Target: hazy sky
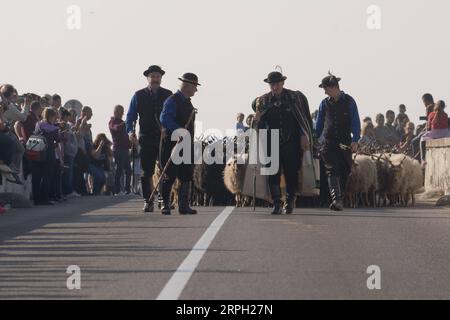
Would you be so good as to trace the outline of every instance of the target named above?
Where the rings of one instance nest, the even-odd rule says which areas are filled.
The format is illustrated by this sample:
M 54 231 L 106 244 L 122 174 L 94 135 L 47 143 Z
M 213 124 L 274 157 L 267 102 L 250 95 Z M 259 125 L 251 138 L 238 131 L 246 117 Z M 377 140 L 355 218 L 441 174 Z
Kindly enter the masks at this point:
M 179 85 L 177 78 L 185 72 L 197 73 L 203 85 L 192 102 L 199 110 L 198 120 L 202 120 L 205 128 L 213 127 L 223 130 L 234 127 L 235 113 L 240 112 L 249 113 L 252 99 L 268 91 L 267 85 L 262 81 L 276 65 L 281 65 L 288 78 L 286 86 L 291 89 L 302 90 L 308 97 L 312 111 L 317 108 L 324 95 L 317 85 L 329 69 L 342 78 L 341 87 L 356 99 L 362 116 L 373 115 L 391 108 L 397 111 L 399 103 L 407 104 L 409 117 L 416 121 L 423 110 L 420 98 L 423 93 L 430 92 L 438 98 L 450 101 L 449 24 L 450 4 L 448 0 L 409 1 L 403 0 L 340 0 L 239 0 L 168 0 L 160 1 L 138 0 L 119 1 L 93 0 L 19 0 L 9 1 L 1 0 L 0 35 L 2 40 L 0 83 L 13 83 L 20 92 L 60 93 L 64 101 L 75 98 L 94 108 L 94 133 L 107 132 L 107 123 L 115 104 L 123 104 L 127 109 L 133 93 L 147 84 L 141 72 L 152 64 L 160 64 L 167 72 L 162 85 L 175 91 Z M 66 21 L 68 17 L 66 10 L 70 4 L 81 7 L 81 30 L 72 31 L 67 28 Z M 381 7 L 381 30 L 369 30 L 366 24 L 368 17 L 366 9 L 373 4 Z

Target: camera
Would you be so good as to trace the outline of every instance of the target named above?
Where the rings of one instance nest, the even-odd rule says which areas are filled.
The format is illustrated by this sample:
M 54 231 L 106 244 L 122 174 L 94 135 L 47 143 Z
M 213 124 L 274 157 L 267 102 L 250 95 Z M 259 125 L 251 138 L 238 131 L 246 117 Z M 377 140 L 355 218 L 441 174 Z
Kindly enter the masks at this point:
M 427 116 L 423 116 L 419 118 L 421 121 L 427 121 L 427 119 L 428 121 Z

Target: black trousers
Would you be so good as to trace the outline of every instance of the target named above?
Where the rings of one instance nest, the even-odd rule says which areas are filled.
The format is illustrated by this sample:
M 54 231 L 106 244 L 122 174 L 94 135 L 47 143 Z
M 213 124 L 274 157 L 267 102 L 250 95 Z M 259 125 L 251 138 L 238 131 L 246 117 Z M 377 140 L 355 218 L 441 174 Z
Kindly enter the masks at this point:
M 140 136 L 139 140 L 140 148 L 140 155 L 142 173 L 141 177 L 141 181 L 143 197 L 147 202 L 150 198 L 152 191 L 152 178 L 155 172 L 156 159 L 158 159 L 159 151 L 159 141 L 145 137 Z
M 88 193 L 86 185 L 86 182 L 84 178 L 84 173 L 87 172 L 89 162 L 88 159 L 87 155 L 85 155 L 81 149 L 79 149 L 76 156 L 74 160 L 73 173 L 73 187 L 76 192 L 83 195 L 87 195 Z
M 173 184 L 177 178 L 182 182 L 191 182 L 193 178 L 193 171 L 194 167 L 193 162 L 191 158 L 191 164 L 184 164 L 176 165 L 173 163 L 170 164 L 166 173 L 168 179 L 163 179 L 162 186 L 162 191 L 163 197 L 167 200 L 170 195 L 171 190 Z M 161 146 L 161 164 L 163 168 L 164 168 L 171 156 L 172 150 L 176 146 L 176 142 L 165 140 L 163 140 Z M 193 148 L 192 151 L 192 156 L 193 154 Z
M 339 147 L 339 142 L 326 142 L 321 152 L 323 162 L 327 178 L 336 177 L 340 179 L 341 189 L 343 192 L 346 187 L 346 183 L 351 171 L 352 159 L 352 154 L 351 150 L 344 150 Z
M 52 152 L 48 152 L 48 155 L 46 161 L 40 162 L 32 162 L 32 190 L 34 203 L 36 204 L 49 201 L 51 184 L 52 180 L 54 177 L 54 169 L 56 165 L 56 159 L 54 155 L 54 149 Z
M 280 166 L 277 173 L 275 175 L 269 176 L 269 184 L 272 191 L 274 187 L 279 188 L 281 175 L 283 172 L 286 180 L 286 190 L 288 198 L 290 197 L 294 197 L 298 189 L 298 173 L 300 169 L 301 165 L 301 161 L 302 157 L 300 147 L 300 141 L 294 141 L 280 146 L 279 161 Z

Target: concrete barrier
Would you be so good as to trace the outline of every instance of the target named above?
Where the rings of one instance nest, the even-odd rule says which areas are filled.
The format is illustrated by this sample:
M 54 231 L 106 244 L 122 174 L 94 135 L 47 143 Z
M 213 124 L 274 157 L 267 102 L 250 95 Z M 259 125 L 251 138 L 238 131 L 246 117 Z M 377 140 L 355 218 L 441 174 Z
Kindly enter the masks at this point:
M 446 196 L 450 196 L 450 138 L 430 140 L 426 142 L 426 150 L 427 148 L 426 157 L 427 165 L 425 171 L 425 188 L 427 191 L 434 190 L 442 190 Z

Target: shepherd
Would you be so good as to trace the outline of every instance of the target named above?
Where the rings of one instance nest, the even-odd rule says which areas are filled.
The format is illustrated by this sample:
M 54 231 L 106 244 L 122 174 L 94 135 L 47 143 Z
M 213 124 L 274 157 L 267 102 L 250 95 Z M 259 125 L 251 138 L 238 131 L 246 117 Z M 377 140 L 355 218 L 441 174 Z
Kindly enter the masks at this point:
M 343 91 L 341 91 L 339 83 L 342 80 L 329 72 L 329 75 L 323 79 L 319 87 L 324 89 L 328 98 L 324 99 L 320 105 L 316 126 L 316 131 L 317 137 L 324 141 L 321 148 L 321 156 L 324 163 L 331 197 L 331 202 L 330 209 L 334 211 L 343 211 L 343 195 L 349 175 L 351 171 L 352 158 L 352 154 L 357 151 L 360 138 L 361 128 L 360 118 L 357 105 L 354 99 Z
M 303 152 L 310 151 L 313 142 L 312 129 L 312 121 L 307 98 L 302 92 L 289 90 L 284 88 L 286 77 L 280 72 L 274 71 L 263 81 L 270 85 L 270 92 L 256 99 L 253 103 L 252 107 L 256 114 L 255 119 L 258 123 L 258 129 L 279 130 L 279 141 L 274 141 L 279 144 L 279 154 L 270 156 L 279 156 L 279 162 L 280 166 L 276 174 L 269 176 L 269 187 L 274 205 L 272 215 L 279 215 L 283 213 L 292 214 L 295 206 L 296 195 L 298 187 L 298 177 L 300 169 Z M 282 208 L 280 183 L 282 171 L 286 180 L 287 193 L 286 202 Z M 271 140 L 268 142 L 268 150 L 272 144 Z M 268 134 L 270 140 L 271 134 Z
M 159 148 L 161 133 L 161 125 L 159 119 L 164 103 L 173 93 L 169 90 L 161 87 L 161 82 L 165 72 L 161 67 L 154 65 L 148 68 L 143 74 L 147 79 L 149 85 L 145 88 L 136 92 L 132 99 L 127 117 L 126 124 L 131 143 L 134 147 L 139 141 L 140 149 L 140 156 L 142 171 L 141 181 L 142 191 L 145 203 L 143 210 L 144 213 L 149 213 L 154 211 L 154 199 L 150 199 L 152 192 L 152 179 L 155 169 L 156 162 L 159 152 Z M 138 141 L 135 130 L 135 124 L 139 117 L 140 129 Z
M 198 90 L 199 82 L 197 75 L 190 73 L 186 73 L 180 78 L 181 88 L 164 103 L 164 108 L 161 114 L 160 119 L 162 126 L 162 131 L 160 148 L 160 162 L 164 168 L 171 158 L 177 142 L 172 140 L 172 134 L 179 129 L 183 129 L 187 130 L 189 134 L 182 139 L 190 139 L 191 149 L 191 154 L 193 155 L 194 144 L 195 116 L 196 110 L 193 106 L 191 100 Z M 184 162 L 179 164 L 170 163 L 163 178 L 162 187 L 163 206 L 162 211 L 163 215 L 171 215 L 171 192 L 173 184 L 178 177 L 181 184 L 179 189 L 178 200 L 178 210 L 181 215 L 194 215 L 198 212 L 189 207 L 190 195 L 190 188 L 193 177 L 193 157 L 189 163 Z

